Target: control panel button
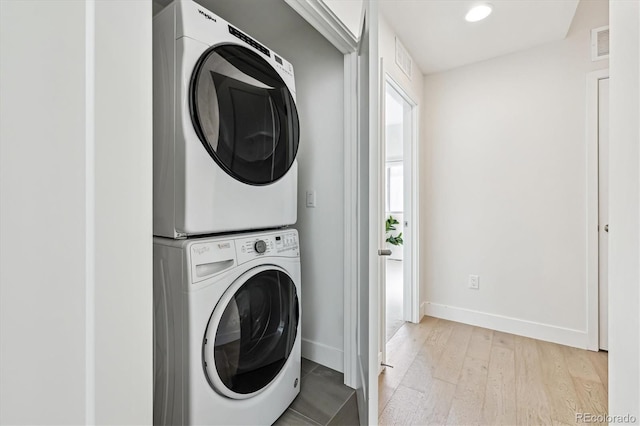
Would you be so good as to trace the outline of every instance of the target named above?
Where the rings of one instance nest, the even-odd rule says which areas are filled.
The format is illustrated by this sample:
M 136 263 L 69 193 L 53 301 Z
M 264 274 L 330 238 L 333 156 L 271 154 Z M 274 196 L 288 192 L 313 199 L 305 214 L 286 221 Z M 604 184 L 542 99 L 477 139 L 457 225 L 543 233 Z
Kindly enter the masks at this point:
M 261 254 L 266 252 L 267 246 L 264 240 L 259 240 L 255 242 L 254 247 L 255 251 Z

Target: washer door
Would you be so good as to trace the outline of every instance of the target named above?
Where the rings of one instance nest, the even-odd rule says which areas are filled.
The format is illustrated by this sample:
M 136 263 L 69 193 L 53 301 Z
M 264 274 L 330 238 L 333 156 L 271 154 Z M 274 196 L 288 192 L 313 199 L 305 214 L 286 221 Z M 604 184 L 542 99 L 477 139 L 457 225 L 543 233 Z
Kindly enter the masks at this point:
M 283 80 L 273 67 L 258 54 L 248 48 L 231 44 L 210 47 L 199 59 L 192 75 L 190 86 L 190 111 L 195 130 L 205 148 L 220 167 L 237 180 L 251 185 L 263 185 L 273 183 L 285 175 L 294 162 L 299 142 L 299 124 L 296 106 L 291 93 Z
M 230 398 L 237 399 L 246 399 L 263 391 L 278 375 L 285 365 L 291 353 L 296 339 L 299 317 L 299 304 L 296 288 L 292 280 L 282 269 L 275 266 L 262 266 L 246 272 L 232 284 L 216 306 L 208 323 L 203 344 L 203 359 L 205 371 L 210 384 L 215 391 Z

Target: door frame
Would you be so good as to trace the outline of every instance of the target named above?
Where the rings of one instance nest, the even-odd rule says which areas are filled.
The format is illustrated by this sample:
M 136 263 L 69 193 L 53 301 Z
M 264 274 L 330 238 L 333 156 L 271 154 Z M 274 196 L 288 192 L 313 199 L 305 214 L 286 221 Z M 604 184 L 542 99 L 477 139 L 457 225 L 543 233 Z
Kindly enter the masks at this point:
M 356 389 L 362 373 L 358 364 L 357 347 L 358 291 L 358 283 L 359 277 L 357 264 L 358 260 L 358 188 L 359 162 L 358 129 L 356 123 L 358 123 L 357 86 L 357 53 L 345 54 L 344 129 L 345 140 L 344 147 L 344 223 L 343 236 L 344 258 L 343 272 L 344 288 L 343 313 L 344 320 L 343 351 L 344 365 L 343 369 L 344 384 Z
M 284 0 L 287 4 L 306 20 L 344 55 L 344 177 L 344 225 L 343 236 L 344 258 L 343 274 L 344 286 L 343 314 L 344 318 L 343 355 L 343 367 L 344 383 L 356 390 L 362 382 L 364 372 L 358 362 L 357 336 L 358 304 L 358 286 L 360 278 L 358 264 L 359 259 L 358 246 L 359 237 L 358 228 L 358 218 L 361 213 L 358 204 L 358 184 L 360 148 L 358 144 L 358 108 L 357 99 L 358 41 L 350 31 L 338 18 L 333 11 L 320 0 Z M 360 18 L 361 28 L 364 21 L 364 8 Z
M 408 220 L 410 224 L 410 231 L 408 238 L 410 253 L 410 269 L 407 280 L 407 269 L 403 268 L 403 288 L 404 296 L 410 295 L 403 299 L 403 316 L 406 322 L 418 323 L 420 319 L 420 304 L 419 247 L 417 243 L 419 239 L 419 175 L 418 171 L 419 147 L 419 104 L 385 68 L 381 61 L 381 73 L 384 77 L 381 95 L 381 124 L 385 126 L 384 111 L 386 104 L 386 84 L 390 85 L 411 107 L 411 122 L 410 163 L 410 178 L 411 182 L 410 197 L 410 209 L 407 220 L 407 212 L 403 212 L 405 221 Z M 381 138 L 385 138 L 385 133 L 381 130 Z M 403 166 L 407 165 L 403 155 Z M 404 224 L 402 228 L 404 233 Z
M 284 0 L 287 4 L 306 20 L 344 55 L 344 176 L 344 225 L 343 236 L 344 258 L 343 274 L 344 286 L 344 303 L 343 372 L 345 385 L 357 388 L 360 381 L 360 369 L 358 365 L 356 340 L 357 332 L 357 284 L 359 279 L 357 266 L 358 256 L 358 204 L 357 206 L 359 158 L 358 133 L 357 76 L 358 42 L 355 37 L 328 6 L 321 1 L 305 0 Z M 360 21 L 364 21 L 362 15 Z
M 594 351 L 599 351 L 599 215 L 598 210 L 599 190 L 598 186 L 599 180 L 598 173 L 599 165 L 598 142 L 599 138 L 598 134 L 599 81 L 610 77 L 608 68 L 588 73 L 586 79 L 587 118 L 586 123 L 587 159 L 587 205 L 586 236 L 587 246 L 586 261 L 587 293 L 587 349 Z
M 376 131 L 370 137 L 370 146 L 366 147 L 359 146 L 358 75 L 358 54 L 359 42 L 348 29 L 322 0 L 284 0 L 288 5 L 308 22 L 344 55 L 344 169 L 345 173 L 344 192 L 344 225 L 343 236 L 344 258 L 343 274 L 344 284 L 344 297 L 343 310 L 344 324 L 343 371 L 345 384 L 355 389 L 363 389 L 365 397 L 370 396 L 371 400 L 366 401 L 368 406 L 359 408 L 361 419 L 368 418 L 373 424 L 377 424 L 377 381 L 373 381 L 373 377 L 377 378 L 378 371 L 369 367 L 367 373 L 359 360 L 359 355 L 369 359 L 369 365 L 376 359 L 378 340 L 378 327 L 369 327 L 369 346 L 367 354 L 358 354 L 358 288 L 368 289 L 369 297 L 369 307 L 378 306 L 377 293 L 379 286 L 376 260 L 379 256 L 373 246 L 378 241 L 369 241 L 369 247 L 360 247 L 359 219 L 369 211 L 370 206 L 358 206 L 358 196 L 362 186 L 358 179 L 361 170 L 360 159 L 362 150 L 378 145 Z M 375 3 L 369 6 L 376 23 L 372 36 L 377 46 L 377 26 L 378 12 Z M 361 276 L 358 262 L 368 262 L 369 277 Z M 370 318 L 370 324 L 377 324 L 377 309 L 373 309 Z M 376 386 L 368 390 L 363 388 L 367 382 L 364 375 L 368 373 L 369 383 L 376 383 Z M 372 156 L 370 164 L 378 159 L 377 153 L 368 152 Z M 361 29 L 364 23 L 365 6 L 360 18 Z M 370 120 L 378 120 L 379 113 L 370 115 Z M 369 63 L 377 62 L 378 58 L 377 48 L 373 50 L 376 58 Z M 377 76 L 369 85 L 380 84 Z
M 381 143 L 382 168 L 379 172 L 384 182 L 381 186 L 381 202 L 385 204 L 386 188 L 386 103 L 387 99 L 386 92 L 387 84 L 400 95 L 403 100 L 408 103 L 411 109 L 411 138 L 408 149 L 410 156 L 408 163 L 403 156 L 403 167 L 408 167 L 411 182 L 409 196 L 410 210 L 403 212 L 403 221 L 410 221 L 410 233 L 405 232 L 404 223 L 400 224 L 405 239 L 405 243 L 409 248 L 410 261 L 403 265 L 403 320 L 414 323 L 419 323 L 420 315 L 418 261 L 419 257 L 417 245 L 419 228 L 418 212 L 419 200 L 418 157 L 419 159 L 418 128 L 419 113 L 418 104 L 386 68 L 384 61 L 380 58 L 380 109 L 380 127 L 379 136 Z M 383 364 L 387 364 L 386 343 L 387 345 L 386 326 L 386 259 L 382 263 L 380 274 L 379 302 L 378 306 L 379 318 L 379 337 L 378 352 L 379 372 L 383 371 Z M 406 172 L 403 176 L 403 182 L 407 175 Z M 403 151 L 407 148 L 403 143 Z M 407 250 L 404 254 L 406 259 Z

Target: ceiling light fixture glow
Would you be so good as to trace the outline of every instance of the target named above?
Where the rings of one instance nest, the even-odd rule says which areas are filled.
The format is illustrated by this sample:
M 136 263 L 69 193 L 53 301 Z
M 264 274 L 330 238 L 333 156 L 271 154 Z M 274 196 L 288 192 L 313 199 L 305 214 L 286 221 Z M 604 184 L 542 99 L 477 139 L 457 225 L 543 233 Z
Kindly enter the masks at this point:
M 489 16 L 492 12 L 492 6 L 488 4 L 480 4 L 470 9 L 465 16 L 465 20 L 469 22 L 476 22 L 484 19 Z

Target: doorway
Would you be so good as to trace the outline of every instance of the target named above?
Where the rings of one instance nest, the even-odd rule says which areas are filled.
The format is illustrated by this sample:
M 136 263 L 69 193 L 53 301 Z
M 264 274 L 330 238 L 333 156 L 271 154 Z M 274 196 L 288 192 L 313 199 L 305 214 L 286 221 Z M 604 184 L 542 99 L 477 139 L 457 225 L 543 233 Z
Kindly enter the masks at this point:
M 599 349 L 608 350 L 608 278 L 609 212 L 609 78 L 598 79 L 598 224 L 598 267 L 599 271 L 598 280 Z
M 588 230 L 587 234 L 588 250 L 588 257 L 587 261 L 589 321 L 588 331 L 589 339 L 588 349 L 595 351 L 602 350 L 608 350 L 608 290 L 609 205 L 609 71 L 605 69 L 589 73 L 587 77 L 588 109 L 587 123 L 588 141 L 588 203 L 587 216 Z
M 419 315 L 417 304 L 418 296 L 418 279 L 413 267 L 417 266 L 415 241 L 416 229 L 413 218 L 417 217 L 416 208 L 417 179 L 415 175 L 417 168 L 414 163 L 416 157 L 417 123 L 417 105 L 393 79 L 389 74 L 381 73 L 384 77 L 382 86 L 383 116 L 384 129 L 383 134 L 384 153 L 382 175 L 384 183 L 384 193 L 381 199 L 383 205 L 385 227 L 384 244 L 388 254 L 384 261 L 381 294 L 381 323 L 380 344 L 382 353 L 381 361 L 386 362 L 386 345 L 407 321 L 417 322 Z

